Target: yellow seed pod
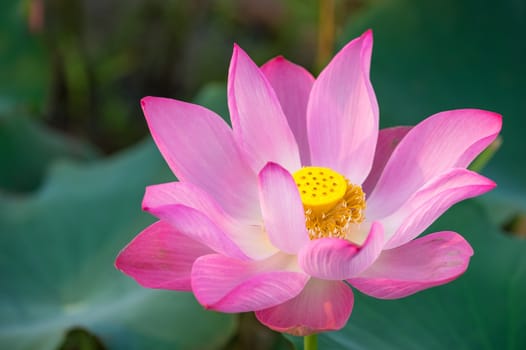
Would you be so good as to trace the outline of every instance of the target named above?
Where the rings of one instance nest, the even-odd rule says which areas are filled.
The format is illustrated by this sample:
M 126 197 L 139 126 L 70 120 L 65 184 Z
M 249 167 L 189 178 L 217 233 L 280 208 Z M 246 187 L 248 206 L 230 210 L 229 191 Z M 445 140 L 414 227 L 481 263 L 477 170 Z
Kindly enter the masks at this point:
M 322 167 L 304 167 L 294 173 L 293 176 L 299 191 L 305 209 L 310 209 L 317 212 L 321 212 L 329 210 L 344 197 L 347 189 L 347 181 L 342 175 L 328 168 Z

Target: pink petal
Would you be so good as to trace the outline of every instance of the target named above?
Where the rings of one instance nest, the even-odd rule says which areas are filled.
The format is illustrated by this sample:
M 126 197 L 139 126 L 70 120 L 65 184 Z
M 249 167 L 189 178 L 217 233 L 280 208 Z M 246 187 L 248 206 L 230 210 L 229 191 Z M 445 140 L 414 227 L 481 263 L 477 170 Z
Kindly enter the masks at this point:
M 312 278 L 298 296 L 284 303 L 268 309 L 257 311 L 255 314 L 259 321 L 268 327 L 277 331 L 291 334 L 297 336 L 305 336 L 310 334 L 341 329 L 346 323 L 351 313 L 354 302 L 354 297 L 351 288 L 341 281 L 327 281 Z
M 147 97 L 140 101 L 152 135 L 158 147 L 174 173 L 180 180 L 190 182 L 200 187 L 217 200 L 228 213 L 234 217 L 252 219 L 258 215 L 256 175 L 244 161 L 236 145 L 232 135 L 232 131 L 220 117 L 211 111 L 199 106 L 165 98 Z
M 372 31 L 367 31 L 360 37 L 347 44 L 332 60 L 322 72 L 313 85 L 307 109 L 307 129 L 310 146 L 312 164 L 331 168 L 346 176 L 352 183 L 362 184 L 371 169 L 373 161 L 378 132 L 378 107 L 375 95 L 369 79 L 369 71 L 372 48 Z
M 306 124 L 306 110 L 310 92 L 315 78 L 306 70 L 302 67 L 291 62 L 280 56 L 269 61 L 262 66 L 261 70 L 272 86 L 278 98 L 298 145 L 302 164 L 305 165 L 310 165 L 310 158 Z
M 278 253 L 272 257 L 259 261 L 244 261 L 219 255 L 209 255 L 201 257 L 195 262 L 192 272 L 192 288 L 198 301 L 208 309 L 224 312 L 245 312 L 263 309 L 280 304 L 298 295 L 308 281 L 308 276 L 299 271 L 295 256 Z
M 261 206 L 265 228 L 271 242 L 282 251 L 292 254 L 296 254 L 301 248 L 309 242 L 309 238 L 305 226 L 305 217 L 303 205 L 295 182 L 291 175 L 282 167 L 274 163 L 268 163 L 262 170 L 259 175 L 260 196 Z
M 115 265 L 119 270 L 132 277 L 141 285 L 148 288 L 154 288 L 185 291 L 191 291 L 190 281 L 192 265 L 198 257 L 214 252 L 206 246 L 193 240 L 178 232 L 165 222 L 158 221 L 144 230 L 131 241 L 119 254 L 116 260 Z
M 193 208 L 177 204 L 172 205 L 167 205 L 149 209 L 150 213 L 155 216 L 171 225 L 175 230 L 188 237 L 209 247 L 215 251 L 222 254 L 240 259 L 247 259 L 246 255 L 238 247 L 222 230 L 203 213 Z
M 371 193 L 375 186 L 389 158 L 396 147 L 407 133 L 412 127 L 408 126 L 400 126 L 380 130 L 376 147 L 375 155 L 372 168 L 367 178 L 362 186 L 363 190 L 367 194 Z
M 162 184 L 147 186 L 142 204 L 143 210 L 148 211 L 151 209 L 167 205 L 180 204 L 196 209 L 204 213 L 215 222 L 229 219 L 229 217 L 212 197 L 208 193 L 196 186 L 188 182 L 171 182 Z
M 395 213 L 381 221 L 385 229 L 387 242 L 383 249 L 395 248 L 412 240 L 422 232 L 450 207 L 456 203 L 462 200 L 480 195 L 494 188 L 497 185 L 492 181 L 476 173 L 462 168 L 463 169 L 453 169 L 432 180 L 417 192 L 399 209 Z
M 235 45 L 230 65 L 228 81 L 228 103 L 236 142 L 244 151 L 253 169 L 258 173 L 267 162 L 272 161 L 280 164 L 291 171 L 299 169 L 300 165 L 299 151 L 296 141 L 274 91 L 269 83 L 259 68 L 241 48 Z
M 310 241 L 300 252 L 298 256 L 299 264 L 306 273 L 314 277 L 329 280 L 343 280 L 358 275 L 372 264 L 380 254 L 383 246 L 383 229 L 380 223 L 375 222 L 372 225 L 368 236 L 363 245 L 359 247 L 347 240 L 335 238 L 323 238 Z
M 384 251 L 372 266 L 358 277 L 348 280 L 351 285 L 364 293 L 377 298 L 386 299 L 392 299 L 401 298 L 431 287 L 440 285 L 450 282 L 465 272 L 473 252 L 472 248 L 461 236 L 454 232 L 444 231 L 428 235 L 410 242 L 400 247 Z
M 253 222 L 242 222 L 234 219 L 225 213 L 212 197 L 198 187 L 187 182 L 173 182 L 147 187 L 143 202 L 143 210 L 154 212 L 159 208 L 167 205 L 180 204 L 197 210 L 203 213 L 223 231 L 240 249 L 246 255 L 255 259 L 260 259 L 268 257 L 276 253 L 277 249 L 270 242 L 267 235 L 261 226 L 261 219 Z
M 491 112 L 473 109 L 463 109 L 444 112 L 433 115 L 411 129 L 396 148 L 385 166 L 384 170 L 368 200 L 368 217 L 380 218 L 385 217 L 397 209 L 416 191 L 432 178 L 452 168 L 466 167 L 482 150 L 494 140 L 501 128 L 501 116 Z

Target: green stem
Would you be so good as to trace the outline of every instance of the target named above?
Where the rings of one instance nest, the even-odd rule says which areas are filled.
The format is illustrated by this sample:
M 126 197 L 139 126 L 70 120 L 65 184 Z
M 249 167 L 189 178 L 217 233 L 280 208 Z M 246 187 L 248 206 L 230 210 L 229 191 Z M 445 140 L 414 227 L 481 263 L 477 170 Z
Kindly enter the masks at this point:
M 313 334 L 304 337 L 304 350 L 317 350 L 318 348 L 317 338 L 317 334 Z
M 480 172 L 495 154 L 502 144 L 502 140 L 500 136 L 495 140 L 470 164 L 469 169 L 473 171 Z
M 319 72 L 329 60 L 333 52 L 335 37 L 335 0 L 319 0 L 319 17 L 318 40 L 318 46 L 316 63 Z

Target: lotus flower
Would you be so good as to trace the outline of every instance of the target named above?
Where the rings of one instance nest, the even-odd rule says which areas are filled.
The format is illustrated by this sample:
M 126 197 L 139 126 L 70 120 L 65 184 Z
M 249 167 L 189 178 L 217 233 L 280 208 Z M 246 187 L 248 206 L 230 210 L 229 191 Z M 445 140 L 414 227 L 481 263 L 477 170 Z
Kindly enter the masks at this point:
M 494 182 L 465 168 L 494 139 L 501 128 L 501 117 L 495 113 L 473 109 L 454 110 L 435 114 L 413 127 L 397 127 L 379 130 L 377 101 L 369 79 L 373 35 L 369 30 L 343 47 L 316 79 L 304 69 L 278 56 L 259 68 L 240 47 L 234 46 L 228 77 L 228 100 L 232 129 L 214 112 L 197 105 L 164 98 L 146 97 L 141 102 L 154 141 L 179 181 L 150 186 L 146 190 L 142 208 L 160 219 L 133 239 L 117 258 L 116 267 L 145 287 L 191 292 L 205 308 L 230 313 L 254 311 L 260 322 L 277 331 L 303 335 L 342 328 L 350 316 L 354 303 L 352 287 L 373 297 L 385 299 L 400 298 L 453 280 L 465 271 L 474 251 L 459 234 L 447 230 L 415 238 L 455 202 L 484 193 L 495 187 Z

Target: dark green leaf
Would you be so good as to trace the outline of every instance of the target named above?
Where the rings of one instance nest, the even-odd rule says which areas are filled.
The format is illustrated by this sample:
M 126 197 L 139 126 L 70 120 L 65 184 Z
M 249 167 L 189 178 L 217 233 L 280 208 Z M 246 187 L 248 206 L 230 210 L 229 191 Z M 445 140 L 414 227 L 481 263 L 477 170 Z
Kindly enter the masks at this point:
M 24 115 L 11 110 L 0 114 L 0 163 L 3 164 L 0 174 L 0 191 L 15 192 L 27 192 L 36 189 L 41 183 L 52 161 L 62 158 L 85 159 L 94 159 L 97 152 L 91 147 L 48 128 L 36 121 L 31 120 Z
M 523 162 L 525 146 L 522 134 L 526 127 L 523 97 L 526 93 L 525 78 L 526 42 L 523 38 L 526 28 L 526 8 L 521 1 L 441 1 L 393 0 L 371 3 L 351 19 L 340 41 L 342 45 L 368 28 L 374 29 L 375 41 L 371 71 L 373 83 L 379 101 L 382 127 L 415 124 L 430 115 L 445 110 L 459 108 L 481 108 L 496 111 L 504 115 L 503 145 L 484 171 L 498 183 L 498 188 L 490 195 L 484 197 L 485 209 L 473 201 L 456 206 L 434 225 L 435 230 L 454 230 L 464 235 L 473 246 L 475 254 L 465 275 L 447 285 L 430 289 L 401 300 L 386 301 L 374 299 L 356 292 L 355 308 L 348 324 L 343 330 L 319 336 L 321 349 L 526 349 L 526 336 L 522 330 L 526 328 L 526 301 L 522 295 L 526 289 L 526 241 L 503 235 L 498 225 L 517 211 L 526 208 L 524 179 L 526 175 L 526 167 Z M 301 338 L 289 337 L 301 349 Z
M 29 5 L 29 1 L 6 0 L 2 4 L 0 15 L 0 96 L 14 101 L 18 103 L 28 103 L 37 108 L 41 108 L 46 96 L 46 89 L 49 85 L 51 68 L 46 50 L 38 34 L 30 32 L 30 9 L 25 5 Z
M 472 258 L 468 271 L 458 279 L 446 285 L 433 288 L 399 300 L 379 300 L 355 292 L 355 306 L 349 322 L 343 330 L 319 335 L 320 349 L 454 349 L 526 349 L 526 336 L 523 331 L 526 326 L 526 300 L 523 295 L 526 288 L 526 241 L 504 235 L 487 220 L 488 213 L 481 207 L 472 201 L 458 205 L 439 220 L 434 226 L 435 231 L 449 229 L 462 233 L 474 248 L 475 254 Z M 300 338 L 292 337 L 299 349 L 302 349 Z
M 69 330 L 63 343 L 58 350 L 103 350 L 105 349 L 98 338 L 84 329 L 77 327 Z
M 220 115 L 222 118 L 230 124 L 230 118 L 227 103 L 227 88 L 226 84 L 220 83 L 211 83 L 203 87 L 194 99 L 194 103 L 204 106 Z
M 350 19 L 340 41 L 342 45 L 368 28 L 373 28 L 375 37 L 371 75 L 380 108 L 382 126 L 415 124 L 428 116 L 441 111 L 458 108 L 480 108 L 494 111 L 503 115 L 502 146 L 484 172 L 499 184 L 499 191 L 495 191 L 494 196 L 506 196 L 518 203 L 526 211 L 526 167 L 523 161 L 526 149 L 523 134 L 526 129 L 526 108 L 524 103 L 526 68 L 526 39 L 526 5 L 523 1 L 457 0 L 432 1 L 405 0 L 374 2 Z

